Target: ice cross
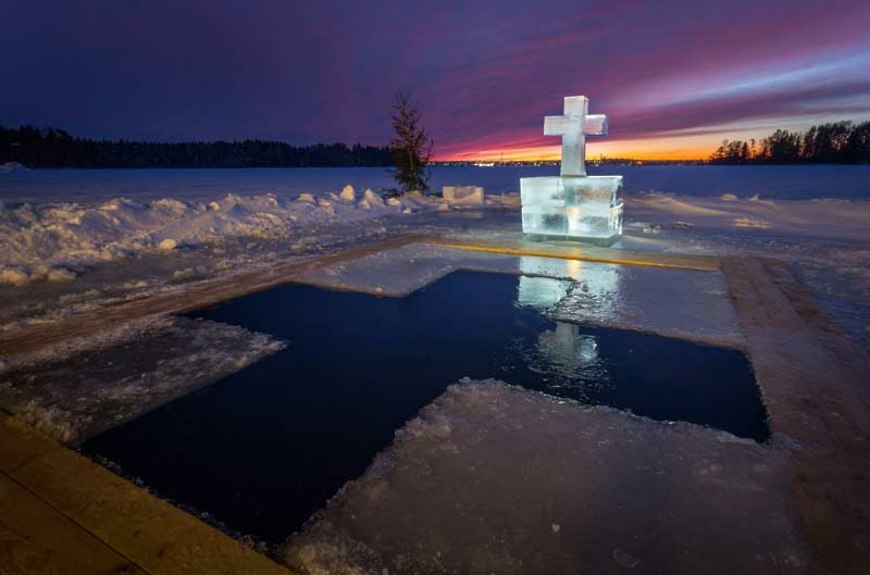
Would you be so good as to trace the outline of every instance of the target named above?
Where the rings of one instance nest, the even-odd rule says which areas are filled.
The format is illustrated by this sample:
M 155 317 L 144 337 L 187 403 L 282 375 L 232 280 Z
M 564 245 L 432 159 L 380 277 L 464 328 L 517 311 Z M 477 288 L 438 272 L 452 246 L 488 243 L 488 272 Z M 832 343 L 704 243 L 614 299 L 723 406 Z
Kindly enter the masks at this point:
M 605 115 L 588 115 L 588 99 L 584 96 L 564 97 L 564 116 L 546 116 L 544 120 L 544 135 L 562 135 L 561 174 L 563 176 L 585 176 L 585 135 L 607 135 L 607 119 Z

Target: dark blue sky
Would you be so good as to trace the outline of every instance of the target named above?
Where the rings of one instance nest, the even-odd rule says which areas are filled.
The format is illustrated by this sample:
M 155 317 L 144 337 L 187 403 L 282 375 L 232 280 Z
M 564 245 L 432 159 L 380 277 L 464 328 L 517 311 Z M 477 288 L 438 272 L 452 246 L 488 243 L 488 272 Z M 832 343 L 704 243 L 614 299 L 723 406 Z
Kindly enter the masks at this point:
M 479 158 L 510 153 L 535 154 L 534 148 L 558 143 L 541 135 L 543 116 L 560 112 L 562 96 L 584 94 L 591 98 L 591 112 L 609 115 L 612 132 L 591 153 L 693 156 L 727 138 L 765 135 L 778 127 L 803 129 L 811 123 L 843 118 L 870 120 L 870 2 L 833 0 L 692 2 L 586 1 L 381 1 L 317 0 L 298 2 L 272 0 L 152 1 L 128 0 L 0 0 L 0 124 L 55 126 L 87 137 L 162 140 L 268 138 L 299 144 L 340 141 L 382 144 L 390 138 L 389 109 L 396 90 L 410 90 L 421 106 L 439 156 Z

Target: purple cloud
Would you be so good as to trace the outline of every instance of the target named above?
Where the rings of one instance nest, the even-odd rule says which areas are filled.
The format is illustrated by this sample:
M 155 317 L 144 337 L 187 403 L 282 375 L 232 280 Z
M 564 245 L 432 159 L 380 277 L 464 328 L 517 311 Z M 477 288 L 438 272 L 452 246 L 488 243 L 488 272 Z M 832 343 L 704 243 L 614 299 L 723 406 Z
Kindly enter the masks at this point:
M 419 2 L 324 0 L 312 3 L 231 0 L 158 2 L 100 0 L 61 4 L 45 0 L 16 1 L 6 8 L 0 28 L 0 84 L 0 123 L 54 125 L 84 136 L 177 140 L 250 137 L 279 139 L 299 144 L 326 141 L 385 143 L 390 137 L 390 106 L 396 90 L 411 90 L 442 156 L 464 149 L 553 145 L 541 135 L 542 117 L 559 112 L 563 95 L 585 94 L 592 99 L 591 111 L 610 115 L 613 141 L 678 134 L 716 134 L 724 128 L 749 130 L 760 122 L 831 116 L 860 119 L 870 117 L 869 53 L 870 5 L 841 0 L 707 3 L 695 2 L 547 1 L 533 4 L 502 0 Z

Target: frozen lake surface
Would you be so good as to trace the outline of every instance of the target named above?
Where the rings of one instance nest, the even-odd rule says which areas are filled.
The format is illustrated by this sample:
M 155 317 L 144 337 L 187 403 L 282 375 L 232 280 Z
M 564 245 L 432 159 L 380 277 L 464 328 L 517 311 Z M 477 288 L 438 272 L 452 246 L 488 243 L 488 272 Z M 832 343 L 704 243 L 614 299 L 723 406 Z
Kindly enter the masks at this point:
M 9 203 L 26 202 L 69 202 L 92 203 L 122 197 L 138 200 L 153 200 L 168 197 L 186 201 L 211 200 L 226 194 L 253 195 L 268 193 L 291 198 L 306 192 L 319 195 L 338 191 L 348 183 L 359 190 L 389 188 L 396 186 L 387 168 L 376 168 L 285 168 L 233 169 L 17 170 L 0 174 L 0 201 Z M 806 165 L 802 166 L 618 166 L 590 167 L 589 174 L 624 175 L 626 194 L 654 191 L 690 196 L 717 196 L 733 193 L 739 197 L 759 196 L 772 199 L 870 198 L 870 165 Z M 502 167 L 445 167 L 433 167 L 431 182 L 433 190 L 439 191 L 443 185 L 482 185 L 490 195 L 518 191 L 520 177 L 559 175 L 559 167 L 506 166 Z
M 95 438 L 83 446 L 88 453 L 105 457 L 162 494 L 209 513 L 232 529 L 277 542 L 294 532 L 346 482 L 362 474 L 376 453 L 388 446 L 396 429 L 462 377 L 497 377 L 509 383 L 586 404 L 611 406 L 661 421 L 687 421 L 728 431 L 736 435 L 764 442 L 768 435 L 766 415 L 747 359 L 737 351 L 636 332 L 582 326 L 547 320 L 539 306 L 541 292 L 567 292 L 565 280 L 459 271 L 405 298 L 383 298 L 298 285 L 284 286 L 223 304 L 193 315 L 266 333 L 287 342 L 288 348 L 215 384 Z
M 664 338 L 619 330 L 634 329 L 748 350 L 722 274 L 516 257 L 454 253 L 437 245 L 412 245 L 313 267 L 294 281 L 392 296 L 406 294 L 456 269 L 505 272 L 514 284 L 457 286 L 449 278 L 422 293 L 450 290 L 433 304 L 295 287 L 264 292 L 207 313 L 235 312 L 213 322 L 179 318 L 114 343 L 115 331 L 31 358 L 0 360 L 0 394 L 5 407 L 66 442 L 82 441 L 122 421 L 129 421 L 88 443 L 165 496 L 212 514 L 231 528 L 278 541 L 321 508 L 285 556 L 292 565 L 332 565 L 337 556 L 354 565 L 362 545 L 377 549 L 376 574 L 411 559 L 427 569 L 433 557 L 475 558 L 483 540 L 493 544 L 485 572 L 576 572 L 567 562 L 579 550 L 604 572 L 620 572 L 636 561 L 657 572 L 681 572 L 666 561 L 703 547 L 681 571 L 734 573 L 757 559 L 757 573 L 790 572 L 805 565 L 789 504 L 792 475 L 777 426 L 769 444 L 736 437 L 767 437 L 756 395 L 737 406 L 722 400 L 721 369 L 710 368 L 708 350 L 744 360 L 738 352 L 678 342 L 679 360 L 672 362 Z M 491 195 L 483 208 L 449 205 L 438 198 L 411 195 L 385 202 L 369 189 L 394 185 L 383 169 L 78 171 L 0 173 L 0 335 L 8 340 L 62 331 L 68 322 L 99 320 L 120 307 L 170 298 L 285 266 L 296 266 L 379 240 L 445 235 L 461 243 L 522 241 L 516 193 L 519 176 L 553 175 L 555 168 L 445 168 L 435 170 L 433 184 L 482 184 Z M 603 168 L 592 173 L 623 174 L 627 183 L 625 233 L 613 250 L 773 262 L 806 284 L 823 307 L 815 317 L 835 334 L 840 323 L 857 345 L 870 345 L 870 244 L 870 171 L 867 166 L 669 167 Z M 499 379 L 521 387 L 466 388 L 429 404 L 447 385 L 465 376 Z M 466 504 L 458 516 L 478 530 L 461 533 L 435 513 L 458 501 Z M 812 347 L 798 375 L 826 385 L 831 369 L 814 371 Z M 305 304 L 292 318 L 279 312 L 291 292 Z M 286 345 L 290 348 L 231 376 L 239 368 Z M 631 515 L 633 540 L 624 541 L 624 509 Z M 815 433 L 802 436 L 800 458 L 814 445 Z M 395 540 L 418 550 L 408 555 L 389 550 Z M 167 400 L 218 380 L 217 384 L 166 405 Z M 421 425 L 405 422 L 428 403 Z M 693 378 L 672 372 L 675 362 L 693 370 Z M 564 425 L 548 426 L 552 414 L 564 410 Z M 571 430 L 584 436 L 580 443 L 560 441 Z M 828 458 L 821 457 L 808 468 L 828 471 Z M 324 510 L 321 505 L 342 486 L 346 489 Z M 520 445 L 537 458 L 516 457 Z M 422 485 L 439 497 L 418 497 Z M 444 532 L 466 546 L 453 549 Z M 553 560 L 529 570 L 539 556 Z M 732 416 L 753 429 L 735 428 Z

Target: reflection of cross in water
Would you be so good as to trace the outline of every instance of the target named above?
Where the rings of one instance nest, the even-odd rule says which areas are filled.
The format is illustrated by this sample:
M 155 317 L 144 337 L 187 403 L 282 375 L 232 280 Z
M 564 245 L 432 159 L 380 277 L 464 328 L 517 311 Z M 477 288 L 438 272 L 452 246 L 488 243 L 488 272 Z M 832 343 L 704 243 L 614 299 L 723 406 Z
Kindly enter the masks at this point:
M 570 370 L 588 367 L 598 362 L 599 357 L 597 340 L 595 336 L 581 336 L 579 325 L 557 321 L 555 331 L 547 330 L 540 334 L 538 338 L 538 350 L 554 364 Z
M 578 325 L 561 322 L 556 322 L 555 339 L 556 345 L 559 353 L 573 364 L 578 351 L 579 343 L 579 327 Z
M 607 135 L 607 117 L 603 115 L 588 115 L 588 99 L 584 96 L 564 97 L 564 116 L 546 116 L 544 124 L 544 135 L 562 135 L 561 176 L 585 176 L 585 135 Z

